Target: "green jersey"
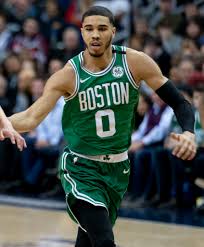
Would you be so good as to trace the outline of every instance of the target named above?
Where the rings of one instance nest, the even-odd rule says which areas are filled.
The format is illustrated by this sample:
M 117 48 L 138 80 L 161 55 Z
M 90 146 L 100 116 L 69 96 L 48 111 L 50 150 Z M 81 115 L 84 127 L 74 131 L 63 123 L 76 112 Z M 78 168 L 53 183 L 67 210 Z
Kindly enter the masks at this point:
M 66 101 L 64 108 L 62 120 L 62 126 L 65 138 L 71 151 L 82 154 L 91 155 L 117 154 L 126 151 L 130 145 L 131 135 L 134 125 L 135 108 L 136 108 L 138 101 L 138 87 L 133 78 L 129 70 L 126 57 L 126 47 L 118 46 L 112 46 L 113 55 L 111 63 L 102 71 L 94 73 L 86 69 L 83 65 L 83 52 L 71 59 L 69 62 L 72 66 L 75 72 L 76 78 L 76 85 L 74 93 L 64 100 Z

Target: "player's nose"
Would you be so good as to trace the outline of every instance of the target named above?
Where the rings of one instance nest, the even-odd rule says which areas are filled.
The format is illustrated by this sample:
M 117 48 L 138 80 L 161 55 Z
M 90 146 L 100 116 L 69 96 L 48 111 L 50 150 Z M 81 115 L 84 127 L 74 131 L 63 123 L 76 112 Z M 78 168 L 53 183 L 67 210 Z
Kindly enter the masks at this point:
M 94 30 L 92 34 L 92 38 L 94 39 L 98 39 L 100 36 L 98 31 L 96 30 Z

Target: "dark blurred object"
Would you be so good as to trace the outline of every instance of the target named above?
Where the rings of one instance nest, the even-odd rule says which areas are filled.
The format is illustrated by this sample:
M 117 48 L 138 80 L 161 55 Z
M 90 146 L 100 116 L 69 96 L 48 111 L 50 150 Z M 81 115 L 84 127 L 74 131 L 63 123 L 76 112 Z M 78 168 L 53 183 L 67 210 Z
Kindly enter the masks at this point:
M 16 1 L 3 1 L 2 5 L 3 11 L 7 14 L 8 18 L 8 21 L 12 23 L 14 28 L 17 30 L 19 30 L 24 21 L 29 17 L 36 17 L 38 14 L 38 8 L 31 2 L 33 1 L 23 0 L 18 0 Z
M 204 197 L 198 197 L 196 201 L 196 213 L 204 215 Z M 197 178 L 195 181 L 195 185 L 199 187 L 200 189 L 204 190 L 204 178 Z
M 12 37 L 12 34 L 10 30 L 9 31 L 9 27 L 5 13 L 1 12 L 0 13 L 0 61 L 1 63 L 6 56 L 7 56 L 9 45 L 11 41 Z
M 10 115 L 13 113 L 13 109 L 16 103 L 16 98 L 18 89 L 17 88 L 17 76 L 20 71 L 21 67 L 21 63 L 20 59 L 17 54 L 11 53 L 4 59 L 2 66 L 2 70 L 3 74 L 7 79 L 8 83 L 6 97 L 8 98 L 9 102 L 9 111 L 8 115 Z
M 40 31 L 40 23 L 36 20 L 38 19 L 30 18 L 31 17 L 27 18 L 23 24 L 23 28 L 22 32 L 16 35 L 13 40 L 11 46 L 12 51 L 19 55 L 21 58 L 32 59 L 36 59 L 38 66 L 39 69 L 42 68 L 45 63 L 47 59 L 47 51 L 48 47 L 43 35 Z
M 161 40 L 158 38 L 152 38 L 154 37 L 150 38 L 145 41 L 144 50 L 145 53 L 154 59 L 159 66 L 162 72 L 165 76 L 169 76 L 170 64 L 171 57 L 170 56 L 165 50 L 162 46 Z
M 199 85 L 200 84 L 204 84 L 204 73 L 197 71 L 195 71 L 189 78 L 189 84 L 193 86 Z
M 4 78 L 0 73 L 0 105 L 3 109 L 7 116 L 10 112 L 9 113 L 10 109 L 9 109 L 10 107 L 8 98 L 6 96 L 7 89 L 8 83 L 6 79 L 7 78 Z
M 186 27 L 186 37 L 193 40 L 200 46 L 204 43 L 203 29 L 204 23 L 204 18 L 201 16 L 195 16 L 188 20 Z
M 57 49 L 52 49 L 52 55 L 53 57 L 57 57 L 62 60 L 64 64 L 70 59 L 78 54 L 78 53 L 82 51 L 83 47 L 79 30 L 76 26 L 70 25 L 72 26 L 65 27 L 67 28 L 63 31 L 62 38 L 62 42 L 59 43 Z
M 13 181 L 19 180 L 21 179 L 20 158 L 20 152 L 16 147 L 14 144 L 13 146 L 9 140 L 4 140 L 6 141 L 0 142 L 0 158 L 1 162 L 0 169 L 0 181 L 5 183 L 8 184 Z
M 49 44 L 50 48 L 54 49 L 56 48 L 58 43 L 62 38 L 62 34 L 64 27 L 63 10 L 64 9 L 60 8 L 59 2 L 56 0 L 46 0 L 45 3 L 45 5 L 40 16 L 41 30 L 44 36 L 47 40 Z

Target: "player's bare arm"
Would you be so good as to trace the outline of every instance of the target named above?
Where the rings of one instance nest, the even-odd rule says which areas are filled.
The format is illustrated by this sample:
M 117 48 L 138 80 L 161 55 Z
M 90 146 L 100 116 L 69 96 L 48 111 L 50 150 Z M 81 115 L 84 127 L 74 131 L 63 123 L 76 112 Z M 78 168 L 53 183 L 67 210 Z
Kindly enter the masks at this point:
M 150 87 L 155 91 L 165 83 L 168 79 L 168 78 L 163 75 L 158 65 L 149 56 L 142 52 L 136 51 L 131 49 L 127 49 L 127 55 L 128 65 L 133 76 L 138 85 L 139 85 L 142 80 L 144 80 L 148 85 Z
M 2 142 L 5 138 L 9 138 L 11 140 L 12 144 L 16 144 L 19 150 L 22 151 L 26 146 L 26 144 L 24 138 L 18 134 L 19 133 L 15 131 L 12 125 L 4 113 L 3 109 L 0 106 L 0 139 Z
M 75 75 L 73 70 L 70 64 L 66 64 L 64 68 L 60 70 L 51 76 L 48 80 L 44 88 L 43 95 L 27 109 L 25 111 L 12 115 L 9 119 L 16 131 L 21 132 L 27 132 L 32 130 L 38 126 L 47 115 L 54 107 L 58 99 L 62 96 L 67 97 L 74 92 L 75 84 Z
M 184 160 L 190 160 L 194 158 L 196 153 L 196 149 L 195 136 L 193 132 L 194 122 L 194 114 L 190 105 L 182 96 L 175 87 L 162 73 L 160 69 L 156 63 L 147 55 L 142 52 L 138 52 L 128 48 L 127 55 L 128 65 L 136 83 L 139 85 L 142 80 L 146 82 L 148 86 L 152 88 L 162 99 L 165 102 L 172 107 L 174 111 L 178 121 L 181 126 L 183 130 L 183 134 L 171 133 L 171 137 L 177 141 L 177 144 L 173 150 L 172 154 Z

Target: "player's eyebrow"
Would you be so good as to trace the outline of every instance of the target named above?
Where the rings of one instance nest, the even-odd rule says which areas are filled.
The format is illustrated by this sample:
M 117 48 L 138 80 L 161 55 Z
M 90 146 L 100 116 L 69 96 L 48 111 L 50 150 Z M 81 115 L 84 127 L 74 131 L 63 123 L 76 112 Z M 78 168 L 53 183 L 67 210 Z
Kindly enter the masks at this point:
M 108 27 L 108 25 L 102 24 L 100 24 L 99 27 Z
M 98 25 L 98 27 L 108 27 L 108 25 L 103 24 L 99 24 L 101 25 Z M 93 27 L 93 25 L 91 24 L 87 24 L 83 27 Z

